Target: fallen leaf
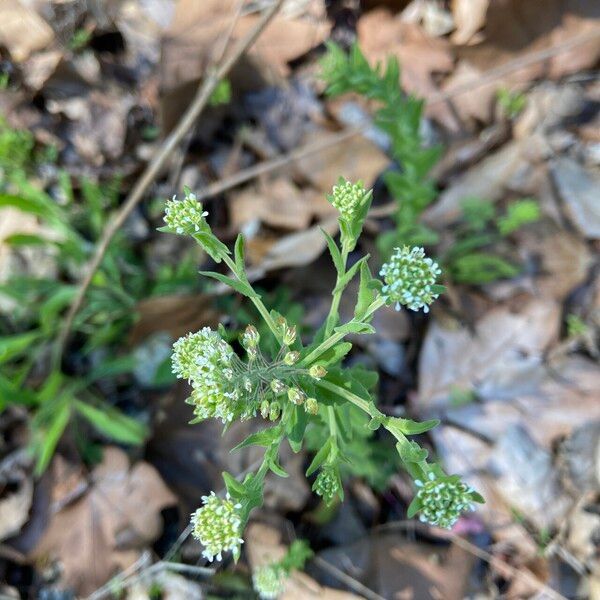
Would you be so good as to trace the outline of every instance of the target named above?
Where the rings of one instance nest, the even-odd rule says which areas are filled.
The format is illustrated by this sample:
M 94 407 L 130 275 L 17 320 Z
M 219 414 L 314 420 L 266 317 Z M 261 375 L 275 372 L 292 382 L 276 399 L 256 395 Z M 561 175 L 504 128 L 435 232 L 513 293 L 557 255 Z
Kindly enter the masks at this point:
M 517 313 L 501 306 L 491 310 L 475 326 L 473 332 L 456 324 L 454 328 L 446 327 L 436 321 L 432 323 L 426 335 L 419 362 L 419 408 L 429 409 L 435 406 L 447 406 L 453 390 L 475 390 L 482 398 L 495 398 L 513 396 L 517 391 L 530 389 L 535 383 L 530 377 L 537 372 L 545 350 L 557 337 L 560 326 L 560 308 L 555 302 L 539 299 L 529 299 Z
M 377 178 L 390 165 L 390 160 L 378 146 L 363 136 L 354 136 L 349 144 L 337 144 L 312 155 L 306 156 L 296 161 L 296 167 L 301 175 L 309 181 L 318 189 L 325 193 L 330 193 L 332 188 L 341 176 L 352 181 L 362 180 L 367 188 L 372 186 Z M 318 143 L 328 138 L 328 134 L 324 132 L 311 134 L 310 143 Z
M 451 32 L 455 26 L 452 14 L 439 3 L 434 0 L 414 0 L 401 12 L 401 17 L 404 22 L 421 25 L 424 30 L 429 36 L 436 37 L 441 37 Z
M 25 452 L 17 451 L 3 458 L 0 467 L 0 541 L 8 538 L 18 533 L 23 525 L 28 521 L 33 495 L 33 482 L 30 471 L 31 461 Z
M 48 23 L 34 10 L 20 0 L 3 0 L 0 4 L 0 44 L 6 47 L 15 61 L 20 62 L 25 60 L 34 52 L 48 46 L 54 40 L 54 32 Z
M 574 160 L 568 157 L 562 157 L 555 160 L 551 165 L 551 173 L 559 194 L 565 205 L 571 219 L 580 232 L 588 239 L 600 239 L 600 205 L 598 191 L 600 187 L 600 177 L 591 171 L 586 169 Z
M 231 195 L 229 202 L 232 228 L 238 231 L 243 229 L 247 224 L 257 221 L 273 227 L 294 230 L 302 230 L 307 228 L 314 217 L 320 217 L 334 214 L 335 210 L 322 194 L 309 190 L 300 190 L 287 178 L 278 178 L 265 182 L 261 182 L 257 188 L 251 187 Z
M 486 15 L 489 4 L 489 0 L 452 0 L 451 8 L 456 29 L 451 38 L 452 42 L 458 45 L 463 44 L 467 44 L 472 41 L 476 33 L 482 28 L 485 23 Z
M 408 92 L 425 99 L 439 90 L 433 79 L 433 73 L 449 73 L 453 68 L 453 57 L 451 48 L 446 40 L 429 37 L 419 25 L 403 22 L 400 16 L 394 16 L 386 9 L 378 8 L 362 16 L 357 25 L 358 40 L 362 50 L 371 64 L 375 64 L 379 61 L 384 62 L 391 54 L 398 59 L 401 69 L 401 84 Z M 426 113 L 438 119 L 454 130 L 458 126 L 455 118 L 447 106 L 439 103 L 426 109 Z
M 71 502 L 55 504 L 48 528 L 32 554 L 36 560 L 58 560 L 61 564 L 63 584 L 74 589 L 78 594 L 87 595 L 103 584 L 115 573 L 130 566 L 139 557 L 139 550 L 157 538 L 162 528 L 161 509 L 176 503 L 176 499 L 162 481 L 154 468 L 147 463 L 140 461 L 131 467 L 125 452 L 115 447 L 104 447 L 102 461 L 91 474 L 91 483 L 86 494 Z
M 151 335 L 160 332 L 168 332 L 174 340 L 191 331 L 195 331 L 204 326 L 216 326 L 219 321 L 219 316 L 214 307 L 212 298 L 204 294 L 176 294 L 161 296 L 153 296 L 140 301 L 135 307 L 139 317 L 129 334 L 129 344 L 135 346 Z
M 245 534 L 245 547 L 251 567 L 255 569 L 259 567 L 281 559 L 286 554 L 286 547 L 281 541 L 281 534 L 271 526 L 259 523 L 251 523 L 247 528 Z M 361 598 L 354 594 L 322 586 L 316 581 L 304 573 L 296 571 L 291 574 L 285 584 L 284 591 L 278 597 L 282 600 L 303 600 L 313 598 L 318 598 L 328 600 L 348 600 Z

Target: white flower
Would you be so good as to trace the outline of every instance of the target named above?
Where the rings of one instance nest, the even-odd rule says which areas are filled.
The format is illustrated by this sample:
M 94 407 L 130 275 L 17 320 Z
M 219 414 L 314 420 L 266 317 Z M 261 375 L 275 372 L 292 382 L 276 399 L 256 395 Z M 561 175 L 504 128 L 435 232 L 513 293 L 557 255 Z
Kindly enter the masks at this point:
M 219 334 L 207 327 L 197 332 L 189 334 L 181 338 L 174 344 L 172 357 L 173 371 L 179 378 L 187 379 L 192 385 L 193 389 L 190 402 L 195 408 L 194 412 L 196 416 L 202 419 L 214 417 L 219 418 L 225 423 L 232 421 L 236 414 L 239 391 L 234 380 L 234 361 L 236 357 L 230 345 L 223 340 Z
M 332 188 L 332 194 L 327 196 L 329 201 L 339 212 L 342 219 L 346 221 L 350 222 L 354 216 L 357 210 L 362 204 L 368 193 L 361 182 L 353 184 L 349 181 L 341 181 Z
M 215 557 L 221 561 L 223 552 L 231 551 L 236 559 L 239 557 L 241 544 L 243 543 L 242 535 L 242 521 L 240 513 L 241 505 L 233 503 L 228 494 L 225 499 L 221 499 L 211 492 L 209 496 L 202 496 L 203 506 L 192 514 L 193 535 L 204 547 L 203 556 L 212 562 Z
M 175 195 L 172 200 L 166 202 L 164 220 L 165 224 L 172 230 L 179 234 L 191 234 L 199 232 L 206 225 L 205 218 L 209 213 L 203 210 L 202 205 L 193 193 L 187 192 L 183 200 L 177 200 Z
M 282 593 L 286 579 L 284 570 L 275 565 L 268 565 L 257 568 L 252 575 L 253 587 L 262 599 L 269 600 L 277 598 Z
M 405 246 L 395 250 L 389 261 L 382 266 L 380 273 L 384 280 L 385 284 L 382 288 L 382 296 L 387 303 L 396 303 L 396 310 L 400 310 L 400 305 L 404 305 L 413 311 L 417 311 L 423 308 L 424 312 L 429 312 L 429 305 L 440 295 L 432 291 L 437 278 L 441 271 L 437 263 L 426 256 L 423 248 L 415 247 L 411 249 Z

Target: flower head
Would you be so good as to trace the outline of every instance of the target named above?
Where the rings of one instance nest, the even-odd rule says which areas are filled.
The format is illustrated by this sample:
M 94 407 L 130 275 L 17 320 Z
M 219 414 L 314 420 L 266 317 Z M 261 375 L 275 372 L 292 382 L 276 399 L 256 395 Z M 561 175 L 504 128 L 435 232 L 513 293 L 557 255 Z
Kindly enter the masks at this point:
M 338 494 L 340 490 L 340 480 L 338 472 L 333 466 L 325 465 L 320 471 L 313 485 L 313 490 L 318 495 L 322 497 L 327 504 L 331 503 L 336 494 Z
M 416 504 L 420 513 L 419 520 L 443 528 L 450 529 L 456 522 L 461 514 L 466 511 L 474 510 L 473 502 L 476 501 L 474 490 L 461 481 L 457 476 L 436 477 L 434 473 L 430 472 L 428 480 L 424 482 L 417 480 L 414 484 L 419 488 L 415 498 Z
M 221 499 L 211 492 L 209 496 L 202 497 L 203 506 L 193 513 L 191 521 L 193 528 L 192 534 L 205 548 L 202 555 L 210 561 L 216 558 L 221 561 L 223 552 L 231 551 L 236 559 L 240 553 L 240 547 L 243 542 L 242 535 L 242 518 L 240 513 L 241 505 L 233 503 L 228 494 L 225 499 Z
M 174 344 L 172 357 L 173 371 L 178 377 L 190 380 L 193 389 L 190 402 L 195 407 L 194 414 L 203 419 L 213 417 L 221 418 L 224 423 L 232 420 L 236 412 L 236 406 L 240 391 L 234 380 L 234 361 L 235 357 L 232 347 L 216 332 L 207 327 L 181 338 Z
M 380 273 L 384 280 L 385 284 L 382 288 L 382 297 L 389 303 L 395 302 L 397 311 L 402 304 L 415 312 L 423 308 L 424 312 L 429 312 L 429 306 L 440 294 L 433 292 L 433 287 L 441 270 L 436 262 L 426 256 L 423 248 L 415 247 L 411 249 L 405 246 L 396 249 L 389 261 L 382 266 Z
M 202 204 L 198 201 L 193 193 L 187 191 L 184 200 L 177 200 L 175 195 L 172 200 L 166 202 L 164 220 L 165 224 L 172 230 L 179 234 L 191 234 L 199 232 L 205 225 L 205 217 L 209 214 L 203 208 Z
M 283 591 L 285 580 L 285 571 L 276 565 L 268 565 L 257 568 L 252 575 L 253 587 L 262 599 L 268 600 L 277 598 Z
M 339 212 L 342 219 L 348 222 L 352 220 L 359 208 L 367 197 L 368 193 L 361 182 L 353 183 L 349 181 L 340 180 L 332 189 L 332 194 L 327 196 L 329 201 Z

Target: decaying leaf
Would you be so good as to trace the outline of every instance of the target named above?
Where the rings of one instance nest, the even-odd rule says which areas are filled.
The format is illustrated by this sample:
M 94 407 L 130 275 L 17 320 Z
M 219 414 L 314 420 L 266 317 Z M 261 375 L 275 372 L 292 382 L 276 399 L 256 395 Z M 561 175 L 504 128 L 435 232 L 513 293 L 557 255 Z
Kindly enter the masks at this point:
M 102 462 L 91 473 L 91 482 L 86 493 L 70 503 L 69 498 L 55 498 L 48 528 L 32 554 L 36 560 L 51 560 L 60 562 L 64 583 L 81 594 L 88 594 L 104 583 L 116 572 L 126 568 L 135 561 L 141 548 L 153 541 L 160 534 L 162 526 L 160 511 L 167 506 L 175 504 L 177 500 L 162 481 L 154 468 L 143 461 L 130 466 L 126 453 L 115 447 L 104 447 Z
M 452 36 L 452 42 L 455 44 L 465 44 L 472 43 L 475 35 L 484 25 L 487 11 L 489 4 L 489 0 L 452 0 L 452 13 L 456 29 Z
M 17 452 L 6 457 L 0 464 L 0 541 L 17 534 L 28 519 L 33 495 L 33 481 L 30 470 L 30 459 L 25 452 Z
M 286 547 L 282 544 L 280 533 L 272 527 L 264 524 L 254 523 L 248 526 L 245 536 L 246 542 L 245 546 L 250 564 L 253 569 L 281 559 L 285 555 Z M 287 581 L 283 592 L 280 597 L 283 600 L 296 600 L 316 598 L 328 600 L 351 600 L 361 597 L 354 594 L 322 586 L 303 572 L 294 572 Z
M 27 3 L 20 0 L 4 0 L 0 4 L 0 44 L 8 48 L 13 59 L 17 61 L 22 61 L 28 58 L 32 52 L 45 48 L 54 40 L 54 34 L 49 24 L 32 8 Z

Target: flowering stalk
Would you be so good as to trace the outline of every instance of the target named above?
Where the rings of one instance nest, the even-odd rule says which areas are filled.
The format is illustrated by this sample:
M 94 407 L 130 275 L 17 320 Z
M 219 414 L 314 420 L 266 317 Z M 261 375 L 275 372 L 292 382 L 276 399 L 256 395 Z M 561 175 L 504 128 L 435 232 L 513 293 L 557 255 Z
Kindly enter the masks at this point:
M 306 473 L 307 477 L 315 475 L 313 490 L 327 503 L 343 496 L 340 466 L 349 437 L 342 410 L 348 403 L 360 408 L 368 418 L 364 426 L 374 430 L 382 426 L 394 436 L 399 456 L 415 483 L 416 495 L 408 511 L 434 525 L 449 527 L 481 497 L 454 476 L 448 476 L 436 465 L 427 462 L 427 451 L 408 438 L 437 426 L 438 420 L 419 422 L 387 416 L 377 408 L 369 392 L 376 380 L 376 374 L 354 368 L 340 368 L 342 360 L 353 346 L 344 339 L 350 334 L 367 334 L 375 332 L 371 322 L 374 313 L 386 304 L 425 312 L 443 289 L 435 283 L 440 271 L 436 263 L 427 257 L 422 248 L 398 247 L 380 272 L 383 281 L 372 276 L 365 256 L 348 268 L 348 257 L 357 244 L 371 200 L 371 194 L 360 182 L 355 184 L 341 179 L 327 198 L 339 210 L 340 247 L 328 233 L 324 233 L 337 274 L 330 310 L 323 326 L 309 345 L 303 346 L 295 327 L 274 311 L 269 311 L 250 283 L 245 270 L 243 236 L 238 236 L 233 253 L 215 237 L 206 219 L 208 214 L 190 191 L 186 190 L 184 199 L 167 201 L 164 230 L 193 237 L 216 263 L 225 263 L 233 276 L 211 271 L 201 272 L 250 299 L 276 340 L 278 349 L 272 356 L 263 354 L 259 330 L 251 324 L 239 338 L 245 356 L 240 356 L 225 339 L 223 329 L 215 330 L 206 327 L 175 342 L 173 349 L 173 372 L 190 383 L 191 393 L 188 401 L 193 407 L 196 422 L 209 418 L 220 419 L 225 427 L 237 420 L 262 418 L 267 427 L 255 432 L 233 450 L 256 444 L 265 449 L 261 466 L 241 481 L 224 472 L 227 495 L 220 499 L 212 493 L 202 498 L 203 505 L 193 514 L 194 535 L 204 547 L 204 555 L 209 561 L 230 551 L 237 561 L 243 542 L 243 531 L 252 510 L 262 504 L 264 479 L 271 472 L 284 478 L 288 475 L 279 463 L 279 447 L 285 438 L 295 452 L 300 451 L 308 423 L 317 419 L 328 425 L 328 439 L 314 457 Z M 358 295 L 352 319 L 339 325 L 339 306 L 342 295 L 355 276 L 359 277 Z M 279 565 L 256 575 L 256 585 L 275 594 L 282 573 Z

